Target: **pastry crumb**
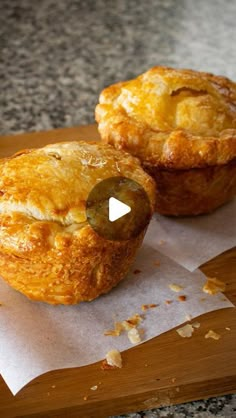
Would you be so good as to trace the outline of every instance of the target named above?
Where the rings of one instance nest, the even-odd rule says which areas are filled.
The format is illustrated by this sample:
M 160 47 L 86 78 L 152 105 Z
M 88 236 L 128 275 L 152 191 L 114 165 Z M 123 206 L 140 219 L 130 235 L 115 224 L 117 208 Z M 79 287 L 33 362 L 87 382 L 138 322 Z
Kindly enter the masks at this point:
M 159 305 L 155 304 L 145 304 L 141 306 L 142 311 L 145 311 L 149 309 L 155 308 Z
M 133 322 L 128 320 L 124 320 L 123 322 L 122 320 L 122 326 L 125 331 L 129 331 L 131 329 L 136 327 L 136 323 L 135 325 Z
M 168 286 L 172 291 L 177 292 L 181 292 L 179 291 L 183 290 L 183 286 L 173 283 L 171 284 L 168 285 Z
M 193 327 L 198 329 L 200 327 L 200 323 L 199 322 L 195 322 L 191 324 Z
M 97 387 L 99 386 L 95 385 L 91 387 L 90 390 L 95 391 L 99 388 Z
M 185 316 L 186 321 L 191 321 L 192 319 L 192 315 L 188 314 Z
M 226 287 L 224 282 L 216 278 L 210 278 L 208 277 L 206 282 L 202 290 L 206 293 L 211 294 L 209 295 L 214 295 L 220 292 L 224 292 Z
M 182 302 L 186 301 L 186 295 L 180 295 L 179 297 L 178 295 L 178 300 Z
M 143 328 L 139 328 L 138 331 L 141 337 L 145 334 L 145 330 Z
M 110 330 L 104 331 L 104 336 L 114 336 L 114 337 L 118 336 L 124 331 L 128 331 L 133 328 L 137 327 L 142 320 L 143 320 L 144 316 L 137 313 L 131 317 L 126 320 L 124 320 L 121 322 L 115 322 L 115 326 L 113 330 Z
M 107 336 L 119 336 L 123 330 L 122 324 L 119 322 L 115 322 L 115 325 L 114 330 L 108 330 L 104 332 L 104 335 Z
M 102 361 L 101 368 L 103 370 L 108 370 L 117 369 L 117 368 L 116 366 L 112 366 L 107 363 L 106 359 Z
M 199 322 L 195 322 L 191 324 L 186 324 L 186 325 L 176 330 L 179 335 L 184 338 L 188 338 L 192 337 L 194 330 L 200 327 L 200 323 Z
M 192 335 L 194 331 L 194 327 L 190 324 L 186 324 L 186 325 L 182 327 L 177 329 L 176 331 L 181 337 L 186 338 L 186 337 L 188 338 L 192 337 Z
M 228 331 L 231 331 L 231 328 L 229 327 L 224 328 Z
M 206 339 L 211 338 L 215 340 L 219 340 L 221 337 L 219 334 L 212 330 L 209 330 L 207 334 L 205 336 Z
M 136 269 L 133 271 L 133 274 L 137 275 L 135 274 L 140 274 L 141 272 L 141 270 L 140 269 Z
M 176 379 L 176 377 L 173 377 L 171 380 L 172 383 L 175 383 Z
M 111 350 L 106 354 L 106 360 L 108 365 L 111 366 L 118 368 L 122 368 L 122 360 L 121 355 L 119 351 L 115 349 Z
M 121 335 L 114 330 L 108 330 L 104 332 L 104 336 L 118 336 Z
M 124 330 L 126 330 L 126 331 L 132 328 L 135 328 L 143 319 L 143 318 L 140 314 L 136 313 L 131 317 L 126 320 L 122 321 L 122 323 L 121 323 Z
M 88 398 L 88 396 L 84 396 L 83 399 L 84 400 L 86 401 Z
M 54 388 L 52 389 L 56 388 L 56 385 L 52 385 L 51 388 Z
M 135 328 L 133 328 L 129 330 L 127 335 L 129 339 L 132 344 L 136 344 L 141 342 L 141 338 L 139 333 L 137 329 Z
M 166 300 L 165 303 L 166 304 L 168 305 L 172 303 L 174 301 L 170 300 Z

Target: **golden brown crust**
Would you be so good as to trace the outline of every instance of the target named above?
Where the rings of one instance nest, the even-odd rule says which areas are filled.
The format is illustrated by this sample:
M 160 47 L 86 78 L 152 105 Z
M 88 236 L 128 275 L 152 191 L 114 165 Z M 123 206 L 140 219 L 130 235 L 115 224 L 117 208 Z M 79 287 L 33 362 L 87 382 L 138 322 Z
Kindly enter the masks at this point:
M 236 193 L 236 163 L 231 163 L 221 166 L 213 166 L 202 168 L 195 168 L 187 170 L 178 170 L 158 169 L 154 166 L 148 165 L 144 166 L 145 170 L 155 179 L 157 191 L 156 211 L 164 215 L 180 216 L 195 215 L 212 212 L 217 208 L 233 198 Z
M 38 251 L 24 253 L 20 256 L 13 253 L 7 252 L 1 248 L 0 253 L 0 271 L 3 278 L 13 287 L 24 294 L 32 300 L 43 301 L 52 304 L 74 304 L 84 301 L 91 301 L 100 295 L 109 291 L 121 281 L 125 276 L 134 260 L 136 252 L 142 242 L 143 238 L 144 232 L 136 238 L 132 240 L 120 242 L 112 241 L 107 241 L 99 237 L 88 225 L 80 231 L 71 235 L 62 234 L 58 236 L 56 246 L 48 249 L 43 245 L 41 240 L 38 240 Z
M 153 210 L 155 198 L 155 188 L 152 180 L 142 169 L 138 160 L 123 152 L 117 151 L 108 145 L 94 144 L 83 142 L 54 144 L 38 150 L 26 150 L 10 158 L 0 161 L 0 274 L 12 286 L 32 299 L 44 301 L 55 304 L 70 304 L 92 299 L 108 291 L 124 277 L 133 261 L 137 249 L 142 241 L 144 232 L 134 239 L 121 242 L 107 241 L 97 235 L 87 223 L 85 211 L 85 202 L 93 186 L 105 178 L 122 175 L 131 178 L 143 186 L 147 193 Z
M 4 159 L 0 165 L 0 212 L 22 212 L 31 217 L 41 220 L 55 221 L 64 225 L 78 224 L 86 220 L 85 208 L 86 200 L 91 189 L 102 180 L 114 176 L 123 175 L 140 183 L 148 193 L 152 185 L 152 181 L 149 177 L 145 176 L 138 160 L 127 153 L 116 151 L 113 147 L 99 143 L 95 144 L 81 141 L 48 145 L 40 149 L 21 151 L 10 158 Z
M 155 67 L 133 80 L 119 83 L 102 90 L 96 110 L 96 118 L 103 141 L 112 144 L 118 149 L 124 149 L 149 164 L 162 168 L 186 169 L 196 167 L 202 167 L 226 164 L 236 158 L 236 84 L 227 78 L 206 73 L 189 70 L 179 70 L 166 67 Z

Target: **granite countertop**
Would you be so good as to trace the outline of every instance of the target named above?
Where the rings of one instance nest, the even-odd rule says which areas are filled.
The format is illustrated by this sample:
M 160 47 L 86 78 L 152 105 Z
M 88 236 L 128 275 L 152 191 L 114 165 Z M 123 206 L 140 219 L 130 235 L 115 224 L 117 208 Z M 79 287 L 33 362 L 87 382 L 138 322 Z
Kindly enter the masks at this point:
M 235 0 L 164 0 L 116 0 L 42 0 L 38 2 L 30 0 L 0 0 L 0 76 L 1 84 L 0 107 L 0 134 L 6 134 L 49 129 L 94 122 L 94 109 L 100 92 L 105 86 L 120 80 L 131 78 L 157 64 L 197 69 L 225 75 L 236 80 L 236 27 L 235 23 L 236 5 Z M 236 417 L 236 394 L 222 397 L 123 416 L 135 418 L 173 417 L 177 418 L 188 417 L 208 418 L 217 416 L 222 417 Z

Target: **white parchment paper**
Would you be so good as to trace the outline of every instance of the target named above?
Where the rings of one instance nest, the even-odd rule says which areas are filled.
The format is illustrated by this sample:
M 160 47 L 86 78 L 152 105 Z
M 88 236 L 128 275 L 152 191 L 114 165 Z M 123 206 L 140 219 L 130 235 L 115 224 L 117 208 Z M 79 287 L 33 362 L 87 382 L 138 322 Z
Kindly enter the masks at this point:
M 0 313 L 0 372 L 14 395 L 27 383 L 38 375 L 50 370 L 85 365 L 95 362 L 104 358 L 108 350 L 115 348 L 121 351 L 129 348 L 133 345 L 129 341 L 126 334 L 116 337 L 104 336 L 104 331 L 113 328 L 113 317 L 117 320 L 124 320 L 136 313 L 143 313 L 140 305 L 154 303 L 159 306 L 145 312 L 145 318 L 141 325 L 145 332 L 143 341 L 150 339 L 186 321 L 186 315 L 196 316 L 214 310 L 234 306 L 220 294 L 213 296 L 203 294 L 202 287 L 206 277 L 198 270 L 192 274 L 153 248 L 152 241 L 155 236 L 155 230 L 150 231 L 143 246 L 138 253 L 136 261 L 128 277 L 108 294 L 90 303 L 82 303 L 76 306 L 52 306 L 42 303 L 31 302 L 22 295 L 12 289 L 1 280 L 0 285 L 1 302 Z M 171 282 L 184 286 L 182 293 L 188 297 L 185 303 L 177 300 L 178 294 L 170 290 L 168 286 Z M 136 269 L 142 270 L 139 274 L 132 273 Z M 172 300 L 172 304 L 166 305 L 165 300 Z M 158 260 L 161 266 L 155 265 Z M 203 296 L 206 300 L 202 301 Z
M 201 265 L 230 248 L 236 246 L 236 198 L 226 205 L 220 208 L 211 214 L 199 216 L 178 218 L 155 215 L 151 223 L 151 228 L 149 228 L 151 244 L 158 250 L 189 270 L 193 271 Z

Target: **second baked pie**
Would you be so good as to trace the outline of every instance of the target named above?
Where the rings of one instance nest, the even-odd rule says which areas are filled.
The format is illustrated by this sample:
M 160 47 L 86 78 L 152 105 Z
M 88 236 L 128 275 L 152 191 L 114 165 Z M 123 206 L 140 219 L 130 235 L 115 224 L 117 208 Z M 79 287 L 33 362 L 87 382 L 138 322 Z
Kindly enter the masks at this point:
M 164 67 L 155 67 L 133 80 L 118 83 L 107 88 L 100 95 L 99 103 L 96 108 L 96 118 L 101 136 L 103 141 L 112 145 L 119 149 L 126 150 L 141 159 L 144 169 L 156 179 L 157 197 L 156 210 L 162 214 L 171 215 L 193 215 L 211 212 L 232 198 L 236 192 L 236 84 L 227 78 L 206 73 L 189 70 L 181 70 Z

